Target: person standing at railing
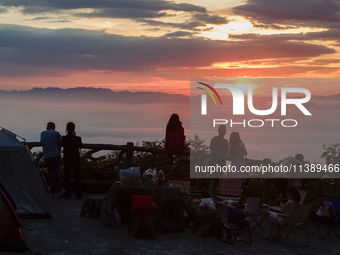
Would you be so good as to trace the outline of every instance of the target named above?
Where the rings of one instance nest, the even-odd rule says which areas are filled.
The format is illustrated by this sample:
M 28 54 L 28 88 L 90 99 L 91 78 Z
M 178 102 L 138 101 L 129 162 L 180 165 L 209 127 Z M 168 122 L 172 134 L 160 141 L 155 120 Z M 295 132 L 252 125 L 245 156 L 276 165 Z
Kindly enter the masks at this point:
M 301 189 L 303 185 L 303 175 L 304 174 L 299 171 L 290 173 L 286 171 L 278 171 L 273 173 L 273 184 L 280 194 L 282 194 L 283 198 L 287 198 L 286 190 L 289 186 L 293 186 L 298 189 Z M 299 170 L 299 166 L 303 166 L 304 164 L 304 156 L 300 153 L 295 155 L 295 158 L 291 157 L 288 157 L 280 161 L 278 165 L 289 168 L 293 166 L 297 167 Z
M 236 168 L 236 172 L 230 173 L 229 174 L 229 178 L 233 176 L 237 179 L 244 179 L 244 182 L 246 182 L 246 174 L 245 172 L 241 172 L 240 170 L 242 166 L 245 166 L 245 156 L 247 156 L 247 152 L 246 148 L 244 144 L 240 138 L 240 136 L 238 132 L 232 132 L 230 136 L 228 150 L 228 155 L 230 156 L 231 162 L 231 166 Z
M 75 124 L 72 122 L 68 122 L 66 128 L 67 136 L 62 136 L 61 140 L 61 144 L 63 148 L 64 158 L 64 164 L 65 184 L 64 182 L 66 193 L 64 198 L 71 198 L 71 188 L 70 181 L 71 169 L 72 167 L 75 178 L 75 192 L 77 199 L 81 199 L 83 195 L 81 185 L 80 169 L 81 170 L 79 149 L 82 148 L 82 142 L 81 137 L 76 136 L 75 129 Z
M 50 193 L 51 195 L 59 198 L 65 194 L 65 190 L 63 188 L 60 178 L 60 164 L 61 160 L 60 158 L 61 140 L 61 136 L 59 132 L 55 131 L 55 125 L 53 122 L 49 122 L 45 131 L 41 132 L 40 140 L 42 145 L 45 164 L 50 174 Z
M 218 128 L 218 133 L 219 135 L 212 138 L 210 144 L 210 149 L 211 153 L 209 165 L 214 166 L 218 165 L 222 167 L 226 165 L 226 161 L 228 148 L 228 140 L 224 138 L 224 137 L 226 133 L 226 126 L 221 124 Z M 217 198 L 217 189 L 219 181 L 219 179 L 217 178 L 212 178 L 210 179 L 209 188 L 209 197 L 213 198 L 215 201 Z
M 165 144 L 165 152 L 167 155 L 168 159 L 173 160 L 174 158 L 173 154 L 174 155 L 180 155 L 185 153 L 186 151 L 185 140 L 184 129 L 178 115 L 176 114 L 172 114 L 166 127 Z

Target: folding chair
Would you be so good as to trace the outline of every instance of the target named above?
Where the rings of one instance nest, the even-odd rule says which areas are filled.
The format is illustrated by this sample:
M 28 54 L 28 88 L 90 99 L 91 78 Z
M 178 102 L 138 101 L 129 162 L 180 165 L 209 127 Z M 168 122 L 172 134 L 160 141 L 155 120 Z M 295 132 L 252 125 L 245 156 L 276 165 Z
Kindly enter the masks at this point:
M 241 198 L 243 190 L 242 189 L 242 184 L 245 183 L 245 179 L 239 179 L 226 178 L 222 179 L 219 179 L 219 183 L 217 197 L 222 200 L 231 199 L 236 200 Z
M 189 203 L 190 202 L 193 202 L 194 198 L 198 198 L 199 202 L 201 202 L 202 195 L 201 194 L 202 191 L 198 190 L 195 190 L 191 191 L 190 186 L 190 179 L 186 178 L 176 178 L 172 176 L 170 176 L 167 183 L 167 187 L 171 187 L 180 188 L 181 192 L 181 195 L 187 199 Z
M 306 197 L 307 193 L 307 191 L 306 190 L 298 189 L 298 191 L 300 194 L 300 199 L 299 203 L 302 204 L 304 204 L 304 201 Z
M 313 201 L 312 203 L 306 204 L 297 204 L 294 209 L 293 212 L 290 217 L 286 216 L 282 214 L 278 214 L 278 216 L 276 219 L 275 223 L 277 223 L 281 217 L 282 218 L 286 219 L 289 221 L 285 225 L 286 236 L 282 239 L 278 239 L 281 240 L 287 239 L 288 245 L 292 248 L 303 247 L 307 247 L 309 244 L 309 238 L 307 226 L 307 221 L 310 214 L 313 208 Z M 292 246 L 289 241 L 289 236 L 293 229 L 293 228 L 297 228 L 301 230 L 305 230 L 306 231 L 307 241 L 307 245 L 297 246 Z M 272 236 L 272 229 L 269 234 L 268 237 L 269 241 Z
M 298 189 L 298 191 L 300 195 L 300 199 L 299 204 L 304 204 L 304 201 L 306 197 L 307 193 L 307 191 L 300 189 Z M 281 207 L 279 206 L 269 206 L 269 211 L 271 211 L 281 213 Z M 278 197 L 277 200 L 278 202 Z
M 340 238 L 340 200 L 337 200 L 334 198 L 331 199 L 332 205 L 328 210 L 329 217 L 325 216 L 320 216 L 316 215 L 318 218 L 318 224 L 315 229 L 312 233 L 312 235 L 318 230 L 321 240 L 323 240 L 326 236 L 331 234 L 332 232 L 336 235 L 339 240 Z M 322 230 L 325 231 L 322 235 Z
M 249 236 L 249 241 L 246 241 L 240 238 L 238 240 L 248 244 L 252 244 L 251 230 L 250 232 L 249 220 L 250 219 L 246 218 L 242 220 L 235 220 L 231 222 L 227 215 L 227 211 L 230 210 L 235 210 L 223 205 L 219 203 L 215 203 L 216 208 L 220 218 L 222 230 L 222 236 L 218 236 L 217 239 L 230 245 L 233 245 L 237 239 L 240 229 L 245 229 L 249 230 L 247 232 Z M 223 230 L 225 230 L 225 232 L 226 236 L 223 235 Z M 229 242 L 228 239 L 232 239 Z

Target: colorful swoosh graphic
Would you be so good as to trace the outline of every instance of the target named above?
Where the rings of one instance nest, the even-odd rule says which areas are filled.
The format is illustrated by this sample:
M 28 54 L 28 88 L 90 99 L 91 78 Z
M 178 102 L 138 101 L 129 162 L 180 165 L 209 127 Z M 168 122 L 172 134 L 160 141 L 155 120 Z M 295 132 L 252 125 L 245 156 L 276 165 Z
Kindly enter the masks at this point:
M 222 107 L 222 102 L 219 95 L 215 89 L 209 85 L 201 82 L 196 82 L 207 87 L 215 93 L 219 100 Z M 216 105 L 217 105 L 216 101 L 212 94 L 207 90 L 199 87 L 197 87 L 197 88 L 202 90 L 206 92 L 206 93 L 210 95 L 213 100 L 215 104 Z

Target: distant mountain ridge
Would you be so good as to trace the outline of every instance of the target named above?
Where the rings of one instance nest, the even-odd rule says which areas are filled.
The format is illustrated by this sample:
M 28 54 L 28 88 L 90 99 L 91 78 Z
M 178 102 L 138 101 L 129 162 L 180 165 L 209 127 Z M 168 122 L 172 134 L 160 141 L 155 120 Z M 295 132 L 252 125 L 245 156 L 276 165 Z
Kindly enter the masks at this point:
M 117 92 L 110 90 L 112 89 L 100 88 L 87 87 L 69 88 L 65 89 L 53 87 L 47 88 L 34 88 L 30 90 L 24 91 L 16 91 L 18 90 L 8 91 L 0 90 L 0 96 L 12 96 L 16 98 L 51 99 L 64 101 L 72 99 L 72 100 L 89 101 L 107 101 L 111 102 L 113 101 L 122 102 L 127 100 L 131 103 L 150 103 L 152 102 L 157 103 L 157 102 L 161 103 L 165 101 L 189 101 L 190 97 L 185 95 L 177 94 L 170 94 L 159 92 L 141 92 L 121 91 Z
M 19 91 L 15 90 L 11 91 L 0 90 L 0 96 L 13 97 L 20 99 L 27 98 L 44 100 L 43 99 L 49 100 L 50 99 L 61 101 L 74 100 L 87 101 L 106 101 L 110 102 L 114 101 L 116 102 L 139 103 L 154 103 L 175 102 L 177 101 L 190 103 L 190 96 L 179 94 L 171 94 L 160 92 L 141 92 L 122 91 L 116 92 L 106 88 L 82 87 L 65 89 L 56 87 L 40 88 L 35 87 L 35 88 L 25 91 Z M 335 95 L 325 96 L 312 96 L 312 100 L 323 100 L 340 101 L 340 93 Z M 262 96 L 260 97 L 263 98 L 270 99 L 270 97 Z

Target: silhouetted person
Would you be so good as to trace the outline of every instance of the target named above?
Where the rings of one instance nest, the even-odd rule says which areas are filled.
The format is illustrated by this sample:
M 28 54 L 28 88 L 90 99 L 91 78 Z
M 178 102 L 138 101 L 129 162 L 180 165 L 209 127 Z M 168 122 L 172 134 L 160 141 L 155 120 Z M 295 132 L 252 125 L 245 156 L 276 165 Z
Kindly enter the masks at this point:
M 269 233 L 271 233 L 275 227 L 276 231 L 276 234 L 273 233 L 273 237 L 276 238 L 281 238 L 281 233 L 282 225 L 283 225 L 287 224 L 297 204 L 299 203 L 300 199 L 300 194 L 296 188 L 292 186 L 288 186 L 290 187 L 287 187 L 286 192 L 288 200 L 285 204 L 283 202 L 283 198 L 280 193 L 280 209 L 281 213 L 271 212 L 269 216 L 269 229 L 268 233 L 264 233 L 264 236 L 267 240 Z M 277 220 L 279 214 L 286 216 L 287 217 L 281 217 Z
M 298 190 L 301 190 L 302 188 L 304 179 L 303 178 L 303 173 L 300 173 L 299 168 L 299 167 L 297 167 L 298 170 L 296 175 L 294 172 L 294 177 L 301 177 L 299 178 L 290 178 L 289 181 L 289 186 L 293 186 L 294 187 Z M 304 161 L 304 156 L 300 153 L 299 153 L 295 155 L 295 159 L 299 161 L 300 162 L 295 162 L 297 166 L 298 165 L 302 165 L 302 168 L 305 162 Z
M 59 132 L 55 131 L 55 125 L 53 122 L 49 122 L 45 131 L 41 132 L 40 140 L 42 145 L 45 164 L 50 174 L 50 194 L 53 196 L 60 197 L 65 194 L 65 190 L 63 188 L 60 178 L 60 162 L 61 136 Z
M 289 186 L 293 186 L 299 190 L 302 186 L 303 182 L 303 178 L 289 178 L 291 174 L 287 171 L 288 172 L 280 171 L 279 171 L 274 173 L 273 178 L 273 183 L 277 190 L 281 193 L 284 198 L 287 198 L 286 190 Z M 298 166 L 304 164 L 303 159 L 304 161 L 304 157 L 302 154 L 298 154 L 294 157 L 296 158 L 290 157 L 288 157 L 280 161 L 279 164 L 285 167 L 291 168 L 291 166 Z M 294 173 L 294 177 L 296 177 L 301 174 L 299 172 L 299 167 L 296 167 L 298 173 Z
M 210 143 L 210 149 L 211 153 L 209 165 L 214 166 L 218 165 L 222 167 L 226 165 L 225 161 L 227 156 L 228 146 L 228 140 L 224 138 L 224 137 L 226 133 L 226 127 L 225 125 L 221 125 L 218 127 L 218 131 L 219 135 L 212 138 L 211 142 Z M 209 196 L 215 200 L 217 199 L 217 190 L 216 190 L 218 186 L 219 180 L 218 178 L 212 178 L 211 180 L 210 178 L 209 189 Z
M 172 159 L 174 159 L 173 155 L 179 155 L 185 153 L 186 149 L 185 144 L 185 140 L 184 129 L 178 115 L 176 114 L 172 114 L 166 127 L 165 144 L 165 152 L 167 155 L 168 159 L 174 160 Z
M 229 177 L 233 175 L 233 174 L 235 175 L 235 178 L 246 178 L 246 173 L 244 172 L 241 173 L 239 170 L 240 170 L 241 166 L 245 166 L 245 157 L 247 154 L 246 148 L 244 144 L 240 138 L 240 136 L 238 132 L 232 132 L 230 136 L 228 150 L 228 155 L 230 156 L 231 160 L 231 165 L 232 167 L 236 167 L 236 171 L 235 173 L 229 173 Z M 244 182 L 246 181 L 245 179 Z
M 66 193 L 64 198 L 68 198 L 71 197 L 71 190 L 70 179 L 71 169 L 72 167 L 75 179 L 75 192 L 77 199 L 81 199 L 83 195 L 81 185 L 80 170 L 81 170 L 79 149 L 82 148 L 82 142 L 81 137 L 76 136 L 75 131 L 75 124 L 72 122 L 68 122 L 66 128 L 67 136 L 62 136 L 61 140 L 61 144 L 63 148 L 64 158 L 64 164 L 65 184 L 64 182 Z

